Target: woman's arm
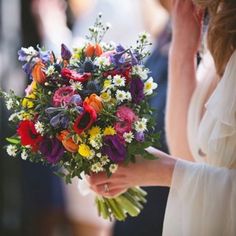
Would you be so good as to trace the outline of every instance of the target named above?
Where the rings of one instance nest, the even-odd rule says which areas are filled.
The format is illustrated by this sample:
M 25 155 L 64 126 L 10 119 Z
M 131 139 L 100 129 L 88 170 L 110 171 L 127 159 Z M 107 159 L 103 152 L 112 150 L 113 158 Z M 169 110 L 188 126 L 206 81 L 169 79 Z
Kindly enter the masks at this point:
M 191 0 L 174 0 L 172 6 L 173 37 L 169 55 L 169 71 L 168 92 L 167 101 L 166 124 L 166 131 L 169 148 L 172 155 L 181 157 L 182 159 L 193 160 L 189 148 L 187 137 L 187 119 L 190 100 L 196 85 L 196 56 L 200 40 L 201 26 L 201 14 L 199 14 L 193 4 Z
M 108 197 L 119 195 L 120 193 L 124 192 L 129 188 L 135 186 L 171 186 L 172 176 L 176 161 L 174 158 L 169 155 L 154 148 L 149 147 L 149 152 L 159 158 L 153 161 L 140 159 L 135 163 L 131 163 L 128 165 L 120 165 L 117 171 L 112 176 L 108 178 L 105 172 L 99 174 L 91 175 L 88 179 L 92 190 L 101 195 Z M 104 186 L 105 184 L 109 186 L 109 191 L 105 191 Z

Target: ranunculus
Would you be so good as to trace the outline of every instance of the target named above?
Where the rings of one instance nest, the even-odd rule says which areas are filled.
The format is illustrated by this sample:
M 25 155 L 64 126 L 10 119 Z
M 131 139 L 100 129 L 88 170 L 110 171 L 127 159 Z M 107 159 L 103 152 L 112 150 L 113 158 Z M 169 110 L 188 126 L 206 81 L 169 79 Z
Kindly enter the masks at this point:
M 99 44 L 95 44 L 95 45 L 89 43 L 85 49 L 85 55 L 88 57 L 96 56 L 99 57 L 103 52 L 102 48 Z
M 45 82 L 46 80 L 46 75 L 44 71 L 43 70 L 45 66 L 44 65 L 42 62 L 43 61 L 38 61 L 34 66 L 32 70 L 32 74 L 33 80 L 34 80 L 38 83 L 41 84 Z
M 119 135 L 109 135 L 104 137 L 104 144 L 102 148 L 102 153 L 106 155 L 113 161 L 116 163 L 122 162 L 125 160 L 126 154 L 126 149 L 124 145 L 120 140 L 118 136 Z
M 120 106 L 117 110 L 116 115 L 119 119 L 120 120 L 127 121 L 128 123 L 132 123 L 137 120 L 137 117 L 131 108 L 124 106 Z
M 65 150 L 59 140 L 55 138 L 49 139 L 51 138 L 45 138 L 41 143 L 39 149 L 42 154 L 50 164 L 55 164 L 61 159 L 63 155 Z
M 132 129 L 132 125 L 137 119 L 137 117 L 133 111 L 133 110 L 128 107 L 124 106 L 120 106 L 117 110 L 116 115 L 118 117 L 118 121 L 116 122 L 114 126 L 117 133 L 120 137 L 123 137 L 123 134 L 126 132 L 130 132 Z
M 68 69 L 69 68 L 63 68 L 61 71 L 61 73 L 62 77 L 63 77 L 69 80 L 73 80 L 74 81 L 83 83 L 84 82 L 88 81 L 91 77 L 91 73 L 85 73 L 81 74 L 76 72 L 76 71 Z
M 103 106 L 102 103 L 102 99 L 98 96 L 95 94 L 91 94 L 90 96 L 85 99 L 85 102 L 89 105 L 94 108 L 97 113 L 98 113 L 102 110 Z
M 18 127 L 17 132 L 21 139 L 21 144 L 24 146 L 30 145 L 33 149 L 35 152 L 38 148 L 38 146 L 40 142 L 41 142 L 43 138 L 36 130 L 33 122 L 29 120 L 25 120 L 21 121 Z
M 69 131 L 65 130 L 61 131 L 59 135 L 57 137 L 62 143 L 65 149 L 70 152 L 74 153 L 78 151 L 79 145 L 78 145 L 74 142 L 72 138 L 69 137 Z
M 61 106 L 66 105 L 70 102 L 72 97 L 75 93 L 75 91 L 71 88 L 73 87 L 68 86 L 67 87 L 63 87 L 56 90 L 53 97 L 53 105 L 57 107 Z
M 132 100 L 135 104 L 139 104 L 144 98 L 144 94 L 143 89 L 144 89 L 144 85 L 143 81 L 139 78 L 133 78 L 131 81 L 130 86 L 130 90 L 132 98 Z
M 61 56 L 63 60 L 70 60 L 70 59 L 72 55 L 72 54 L 65 44 L 61 44 Z
M 75 122 L 73 127 L 76 133 L 79 134 L 80 134 L 85 130 L 89 128 L 95 122 L 97 118 L 97 114 L 94 108 L 90 106 L 85 102 L 84 101 L 83 106 L 84 110 L 83 113 L 78 116 Z

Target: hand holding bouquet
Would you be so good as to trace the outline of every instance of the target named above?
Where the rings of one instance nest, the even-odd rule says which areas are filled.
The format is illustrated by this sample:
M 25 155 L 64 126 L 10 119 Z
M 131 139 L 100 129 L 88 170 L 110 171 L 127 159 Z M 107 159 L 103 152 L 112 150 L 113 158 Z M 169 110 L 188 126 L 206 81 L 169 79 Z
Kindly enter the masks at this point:
M 10 143 L 7 148 L 8 155 L 15 157 L 19 154 L 22 158 L 35 162 L 41 162 L 62 167 L 63 171 L 57 174 L 64 177 L 66 182 L 70 182 L 73 177 L 81 177 L 81 173 L 89 174 L 93 173 L 104 172 L 109 176 L 115 172 L 119 163 L 135 162 L 135 155 L 140 155 L 144 158 L 152 159 L 153 157 L 145 151 L 145 148 L 157 142 L 158 134 L 151 134 L 155 124 L 147 100 L 157 86 L 153 79 L 148 77 L 148 71 L 143 65 L 143 59 L 149 54 L 145 47 L 149 45 L 146 34 L 140 34 L 137 45 L 132 48 L 125 48 L 121 45 L 117 45 L 102 42 L 102 39 L 109 27 L 103 25 L 99 16 L 94 25 L 89 30 L 90 34 L 85 44 L 71 52 L 65 45 L 61 45 L 61 55 L 58 59 L 52 51 L 43 50 L 39 48 L 22 48 L 19 52 L 19 60 L 25 62 L 23 69 L 32 81 L 25 91 L 25 95 L 23 98 L 16 96 L 13 92 L 7 93 L 1 92 L 6 101 L 7 108 L 14 111 L 9 120 L 17 126 L 16 135 L 7 139 Z M 128 214 L 132 216 L 138 215 L 145 200 L 145 192 L 137 187 L 128 190 L 121 195 L 114 198 L 105 198 L 101 196 L 95 197 L 98 211 L 105 219 L 114 217 L 119 220 L 124 220 Z

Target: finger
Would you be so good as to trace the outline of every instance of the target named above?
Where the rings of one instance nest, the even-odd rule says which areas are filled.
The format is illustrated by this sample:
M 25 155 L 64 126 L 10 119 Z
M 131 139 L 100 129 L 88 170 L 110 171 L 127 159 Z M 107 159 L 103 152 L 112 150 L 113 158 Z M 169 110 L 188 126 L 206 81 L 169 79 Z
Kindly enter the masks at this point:
M 146 148 L 145 150 L 149 153 L 156 157 L 163 158 L 169 158 L 171 157 L 167 154 L 155 148 L 150 146 L 151 147 Z

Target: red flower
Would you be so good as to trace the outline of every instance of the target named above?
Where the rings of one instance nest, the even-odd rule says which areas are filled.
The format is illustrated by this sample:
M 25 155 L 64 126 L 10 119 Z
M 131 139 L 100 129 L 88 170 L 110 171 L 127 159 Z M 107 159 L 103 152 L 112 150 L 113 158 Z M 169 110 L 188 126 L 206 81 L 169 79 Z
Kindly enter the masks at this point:
M 84 82 L 85 82 L 89 79 L 91 78 L 91 73 L 86 73 L 80 74 L 73 70 L 71 70 L 67 68 L 63 68 L 61 71 L 62 78 L 63 77 L 69 79 L 67 80 L 72 80 L 83 83 Z
M 130 83 L 131 79 L 131 67 L 127 67 L 126 69 L 122 70 L 111 70 L 103 73 L 104 78 L 105 77 L 108 77 L 110 75 L 112 76 L 119 75 L 126 78 L 126 82 L 127 84 Z
M 77 134 L 81 134 L 84 130 L 88 129 L 96 120 L 97 116 L 97 114 L 94 108 L 90 106 L 85 102 L 84 101 L 83 106 L 84 110 L 82 114 L 78 116 L 75 122 L 73 127 L 75 131 Z
M 25 121 L 21 121 L 17 130 L 17 132 L 21 139 L 21 144 L 24 146 L 30 145 L 33 149 L 33 150 L 37 150 L 38 148 L 39 143 L 41 142 L 43 138 L 36 130 L 33 122 L 29 120 L 23 120 Z

